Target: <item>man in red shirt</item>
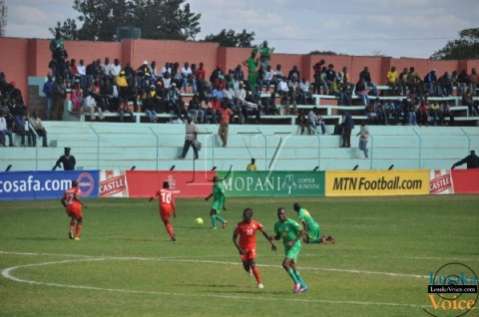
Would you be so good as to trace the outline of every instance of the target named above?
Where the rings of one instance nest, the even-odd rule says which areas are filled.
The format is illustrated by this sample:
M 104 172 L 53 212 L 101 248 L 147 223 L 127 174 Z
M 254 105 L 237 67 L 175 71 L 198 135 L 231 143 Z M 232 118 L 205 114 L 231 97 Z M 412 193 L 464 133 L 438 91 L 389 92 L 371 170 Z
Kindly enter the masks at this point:
M 244 269 L 251 274 L 253 274 L 256 280 L 258 288 L 262 289 L 264 286 L 262 283 L 259 270 L 256 266 L 255 259 L 256 261 L 256 231 L 261 231 L 265 238 L 270 242 L 272 250 L 275 251 L 276 247 L 273 242 L 273 238 L 266 233 L 262 224 L 252 219 L 253 215 L 253 210 L 250 208 L 246 208 L 243 212 L 243 221 L 237 224 L 236 228 L 233 234 L 233 242 L 240 254 Z
M 87 207 L 79 200 L 78 196 L 80 193 L 80 188 L 78 187 L 78 183 L 75 179 L 72 183 L 72 187 L 65 192 L 63 197 L 61 200 L 62 205 L 64 206 L 67 214 L 70 218 L 69 233 L 69 239 L 80 240 L 80 233 L 81 235 L 83 216 L 82 207 Z
M 223 147 L 226 147 L 227 143 L 228 135 L 228 128 L 231 117 L 233 115 L 233 111 L 230 109 L 224 104 L 223 103 L 221 107 L 218 111 L 220 116 L 220 124 L 218 132 L 218 134 L 220 137 L 223 144 Z
M 174 229 L 170 219 L 172 215 L 176 218 L 176 207 L 174 194 L 178 193 L 178 191 L 174 191 L 169 189 L 169 182 L 165 181 L 163 184 L 163 188 L 156 192 L 155 196 L 150 198 L 150 202 L 158 196 L 159 202 L 159 210 L 161 218 L 164 224 L 171 241 L 176 241 Z

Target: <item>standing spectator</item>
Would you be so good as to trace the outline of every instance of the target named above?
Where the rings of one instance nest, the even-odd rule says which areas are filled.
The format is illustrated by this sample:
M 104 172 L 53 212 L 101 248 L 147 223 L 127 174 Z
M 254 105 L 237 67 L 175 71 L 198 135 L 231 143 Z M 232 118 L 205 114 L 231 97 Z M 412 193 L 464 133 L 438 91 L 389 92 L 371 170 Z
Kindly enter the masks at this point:
M 434 70 L 432 70 L 425 76 L 424 81 L 427 89 L 427 93 L 431 96 L 434 96 L 438 94 L 437 87 L 437 80 L 436 71 Z
M 69 154 L 71 150 L 70 147 L 65 147 L 64 150 L 64 155 L 60 156 L 58 160 L 56 162 L 52 169 L 52 171 L 56 171 L 56 168 L 60 167 L 60 164 L 63 165 L 63 169 L 66 171 L 70 170 L 74 170 L 75 168 L 76 161 L 74 156 Z
M 367 126 L 363 123 L 362 122 L 361 127 L 359 133 L 356 135 L 359 136 L 359 150 L 363 151 L 366 159 L 368 158 L 368 152 L 367 145 L 369 136 L 369 132 Z
M 83 88 L 81 89 L 86 89 L 88 85 L 87 75 L 86 70 L 86 66 L 84 65 L 84 61 L 82 58 L 77 66 L 77 73 L 79 77 L 80 81 L 80 86 Z
M 218 134 L 222 142 L 222 146 L 225 147 L 227 146 L 228 136 L 228 128 L 231 117 L 233 114 L 232 110 L 227 107 L 226 104 L 222 104 L 222 106 L 219 110 L 220 118 L 220 123 L 219 127 Z
M 183 90 L 183 92 L 187 92 L 188 85 L 189 86 L 191 86 L 192 82 L 192 75 L 193 73 L 191 67 L 190 68 L 189 63 L 186 62 L 182 68 L 181 71 L 181 90 Z
M 425 100 L 421 100 L 418 110 L 419 124 L 423 125 L 427 125 L 428 123 L 428 106 Z
M 197 143 L 198 145 L 197 138 L 198 130 L 196 126 L 190 117 L 187 117 L 187 122 L 185 126 L 185 140 L 182 152 L 180 158 L 183 159 L 185 158 L 190 146 L 193 148 L 194 154 L 194 160 L 198 159 L 198 152 Z
M 62 120 L 63 118 L 64 107 L 66 95 L 66 88 L 64 79 L 60 77 L 60 78 L 56 79 L 53 85 L 52 92 L 53 108 L 52 115 L 52 119 L 55 120 Z
M 299 134 L 303 135 L 305 132 L 305 131 L 309 129 L 308 125 L 308 121 L 306 116 L 303 111 L 300 110 L 296 119 L 296 121 L 298 125 Z
M 479 157 L 476 155 L 474 150 L 471 150 L 469 155 L 467 156 L 463 159 L 457 162 L 452 165 L 451 169 L 455 169 L 458 166 L 465 164 L 467 164 L 467 169 L 479 168 Z
M 391 88 L 392 92 L 393 95 L 397 93 L 399 93 L 398 88 L 399 73 L 397 71 L 395 66 L 392 66 L 390 70 L 388 71 L 387 76 L 387 82 L 389 87 Z
M 246 63 L 248 70 L 248 77 L 249 89 L 252 91 L 256 91 L 256 87 L 258 78 L 256 54 L 257 53 L 254 49 L 250 56 L 247 60 Z
M 319 118 L 317 115 L 317 108 L 315 107 L 309 111 L 307 116 L 308 124 L 308 130 L 309 134 L 317 134 L 317 127 L 319 123 Z M 324 135 L 324 127 L 322 126 L 321 128 Z
M 119 59 L 114 59 L 114 64 L 112 65 L 111 66 L 109 70 L 109 76 L 115 78 L 120 74 L 121 70 L 121 65 L 119 61 Z
M 8 128 L 8 127 L 5 114 L 3 110 L 2 112 L 0 109 L 0 143 L 2 146 L 6 146 L 6 141 L 5 137 L 8 136 L 9 140 L 9 144 L 12 148 L 14 146 L 13 141 L 12 133 Z
M 42 145 L 43 147 L 47 147 L 47 132 L 45 128 L 42 123 L 41 119 L 37 116 L 36 112 L 33 112 L 32 116 L 29 119 L 30 127 L 32 130 L 33 144 L 32 144 L 35 148 L 36 144 L 36 134 L 38 134 L 38 136 L 42 137 Z
M 43 92 L 46 97 L 47 103 L 47 105 L 45 113 L 45 118 L 49 120 L 52 112 L 53 96 L 53 88 L 54 84 L 52 76 L 49 74 L 47 77 L 47 81 L 44 83 L 43 88 Z
M 342 147 L 351 147 L 350 141 L 351 137 L 351 132 L 354 127 L 354 122 L 350 113 L 348 112 L 347 111 L 343 118 L 342 127 Z
M 73 111 L 71 112 L 78 113 L 82 110 L 81 109 L 83 102 L 83 91 L 81 88 L 79 83 L 75 83 L 73 89 L 71 93 L 72 110 Z
M 247 165 L 246 170 L 250 172 L 256 171 L 257 169 L 255 162 L 255 158 L 251 158 L 251 162 Z
M 477 94 L 477 90 L 479 82 L 479 77 L 477 73 L 476 68 L 472 68 L 471 73 L 470 77 L 469 75 L 470 83 L 470 90 L 473 96 Z

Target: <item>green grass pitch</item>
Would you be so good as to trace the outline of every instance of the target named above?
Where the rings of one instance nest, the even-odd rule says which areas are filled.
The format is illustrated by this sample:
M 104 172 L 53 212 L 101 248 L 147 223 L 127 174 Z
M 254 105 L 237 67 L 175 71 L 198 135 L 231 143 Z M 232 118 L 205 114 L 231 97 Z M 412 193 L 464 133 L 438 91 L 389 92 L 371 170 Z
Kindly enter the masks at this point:
M 67 218 L 58 201 L 20 202 L 0 202 L 0 291 L 0 316 L 236 316 L 353 316 L 357 317 L 396 316 L 427 316 L 421 307 L 429 304 L 426 293 L 427 275 L 448 262 L 459 261 L 479 272 L 479 196 L 443 196 L 436 197 L 337 199 L 261 199 L 257 198 L 227 199 L 228 210 L 223 213 L 230 223 L 227 229 L 209 230 L 209 203 L 201 200 L 178 200 L 178 217 L 174 221 L 178 242 L 169 242 L 157 212 L 157 204 L 141 200 L 116 199 L 87 201 L 82 241 L 67 240 Z M 290 207 L 295 200 L 302 202 L 321 225 L 322 233 L 333 234 L 337 240 L 336 245 L 304 245 L 297 267 L 311 288 L 306 294 L 292 294 L 292 283 L 280 266 L 283 253 L 282 243 L 278 242 L 279 250 L 275 253 L 270 250 L 266 241 L 258 234 L 258 261 L 266 289 L 257 289 L 253 278 L 243 271 L 236 251 L 231 241 L 233 228 L 240 219 L 243 208 L 253 207 L 255 218 L 263 223 L 270 235 L 276 218 L 276 207 L 286 206 L 290 217 L 296 218 Z M 196 217 L 203 217 L 205 224 L 201 226 L 193 222 Z M 479 316 L 477 308 L 466 316 Z

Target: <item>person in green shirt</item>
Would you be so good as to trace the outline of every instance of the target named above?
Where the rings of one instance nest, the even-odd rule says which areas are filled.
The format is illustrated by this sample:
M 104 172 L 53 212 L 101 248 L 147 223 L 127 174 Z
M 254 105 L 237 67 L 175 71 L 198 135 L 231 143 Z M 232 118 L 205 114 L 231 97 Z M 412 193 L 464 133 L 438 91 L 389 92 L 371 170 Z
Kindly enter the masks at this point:
M 212 229 L 216 229 L 216 222 L 218 221 L 222 223 L 223 229 L 226 228 L 227 222 L 221 215 L 221 211 L 226 210 L 225 203 L 225 197 L 224 188 L 221 184 L 221 180 L 216 176 L 213 176 L 213 182 L 212 193 L 205 198 L 206 202 L 213 196 L 213 201 L 210 212 L 210 217 L 211 221 Z
M 304 232 L 300 224 L 291 219 L 287 218 L 286 210 L 282 207 L 277 210 L 278 221 L 275 224 L 274 229 L 275 235 L 275 239 L 278 240 L 282 239 L 283 241 L 285 256 L 282 263 L 283 267 L 294 283 L 293 290 L 294 293 L 302 293 L 308 290 L 308 287 L 296 268 L 296 263 L 302 246 L 301 242 Z
M 335 241 L 334 237 L 330 236 L 320 235 L 320 226 L 314 219 L 309 212 L 309 211 L 304 208 L 302 208 L 300 204 L 296 202 L 293 206 L 294 211 L 298 214 L 298 219 L 302 226 L 305 233 L 303 241 L 306 243 L 330 243 L 334 245 Z
M 256 54 L 257 54 L 256 50 L 253 50 L 250 57 L 247 59 L 246 63 L 248 70 L 248 79 L 249 87 L 251 91 L 255 91 L 256 89 L 258 78 L 258 72 L 257 67 L 258 69 L 258 64 L 256 58 Z

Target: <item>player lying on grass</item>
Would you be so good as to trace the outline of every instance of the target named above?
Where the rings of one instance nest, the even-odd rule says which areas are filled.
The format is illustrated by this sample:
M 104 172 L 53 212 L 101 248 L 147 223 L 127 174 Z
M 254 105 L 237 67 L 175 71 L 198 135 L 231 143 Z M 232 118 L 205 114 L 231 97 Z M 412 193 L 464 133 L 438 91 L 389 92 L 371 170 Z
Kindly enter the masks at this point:
M 169 182 L 165 181 L 163 184 L 163 188 L 156 192 L 155 196 L 149 199 L 150 202 L 158 196 L 159 202 L 159 210 L 160 216 L 163 222 L 169 237 L 171 241 L 176 241 L 176 238 L 173 226 L 170 220 L 171 216 L 176 217 L 176 207 L 174 194 L 178 192 L 169 189 Z
M 295 202 L 293 206 L 294 211 L 298 214 L 299 220 L 303 227 L 305 233 L 303 241 L 306 243 L 315 243 L 334 244 L 335 240 L 333 236 L 320 235 L 320 226 L 314 219 L 306 209 L 301 207 L 299 203 Z
M 256 265 L 256 232 L 259 230 L 268 241 L 270 242 L 272 250 L 275 251 L 276 247 L 272 241 L 273 239 L 266 233 L 262 224 L 253 219 L 253 211 L 250 207 L 243 210 L 243 221 L 238 223 L 233 234 L 233 242 L 236 247 L 237 248 L 245 270 L 246 271 L 254 276 L 256 280 L 258 288 L 262 289 L 264 286 L 261 280 L 260 272 Z
M 293 293 L 301 293 L 307 291 L 308 287 L 296 268 L 296 263 L 302 246 L 301 239 L 303 238 L 304 232 L 299 224 L 295 221 L 287 217 L 286 210 L 283 208 L 278 208 L 277 213 L 278 220 L 275 224 L 274 229 L 275 235 L 275 239 L 278 240 L 282 238 L 284 247 L 285 257 L 282 263 L 283 267 L 294 283 L 293 288 Z
M 225 203 L 225 195 L 223 186 L 221 184 L 221 180 L 217 176 L 213 176 L 213 184 L 212 193 L 205 198 L 206 202 L 213 196 L 213 201 L 210 212 L 210 217 L 212 229 L 216 229 L 216 222 L 218 221 L 222 223 L 223 230 L 227 226 L 227 222 L 221 215 L 221 211 L 226 210 Z
M 67 214 L 70 218 L 69 231 L 68 235 L 70 239 L 80 240 L 81 231 L 82 231 L 83 216 L 82 207 L 86 208 L 83 202 L 79 200 L 78 196 L 80 192 L 80 188 L 78 187 L 78 183 L 75 179 L 72 183 L 72 187 L 65 192 L 63 197 L 61 200 L 62 205 L 64 206 Z

